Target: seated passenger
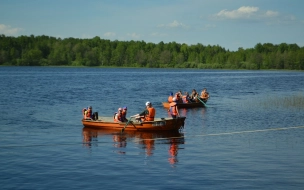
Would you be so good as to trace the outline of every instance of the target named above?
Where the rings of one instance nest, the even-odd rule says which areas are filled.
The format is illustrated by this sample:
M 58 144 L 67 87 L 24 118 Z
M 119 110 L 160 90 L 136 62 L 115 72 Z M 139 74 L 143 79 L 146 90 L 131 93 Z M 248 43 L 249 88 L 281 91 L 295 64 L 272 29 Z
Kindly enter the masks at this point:
M 197 102 L 197 96 L 198 94 L 196 90 L 194 89 L 193 89 L 191 94 L 190 97 L 191 102 Z
M 126 118 L 127 112 L 127 107 L 123 107 L 122 112 L 121 116 L 122 115 L 121 121 L 123 122 L 127 122 L 129 120 Z
M 90 106 L 86 109 L 85 107 L 84 110 L 84 119 L 88 119 L 91 120 L 92 118 L 92 106 Z
M 122 122 L 122 108 L 118 108 L 118 112 L 115 112 L 113 118 L 114 122 Z
M 203 101 L 206 103 L 209 98 L 209 93 L 208 93 L 206 88 L 204 88 L 201 93 L 201 96 L 200 97 L 202 100 Z
M 183 103 L 189 103 L 190 101 L 189 93 L 188 92 L 184 92 L 186 93 L 182 96 L 182 99 Z
M 175 94 L 176 102 L 177 103 L 182 103 L 183 101 L 182 102 L 182 97 L 179 92 Z

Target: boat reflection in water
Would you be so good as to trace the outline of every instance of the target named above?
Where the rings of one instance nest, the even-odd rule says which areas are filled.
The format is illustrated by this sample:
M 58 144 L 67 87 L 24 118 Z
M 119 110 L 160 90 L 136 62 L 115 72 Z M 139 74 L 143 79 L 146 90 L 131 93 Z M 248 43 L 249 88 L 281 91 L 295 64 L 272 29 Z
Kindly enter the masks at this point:
M 176 131 L 166 131 L 154 132 L 132 131 L 124 131 L 122 134 L 120 131 L 114 130 L 95 129 L 93 128 L 83 127 L 83 145 L 90 147 L 98 144 L 98 138 L 105 136 L 112 136 L 113 146 L 119 149 L 118 154 L 125 154 L 124 149 L 123 148 L 127 147 L 127 142 L 132 142 L 135 144 L 139 145 L 140 148 L 144 149 L 147 156 L 152 156 L 154 151 L 157 144 L 163 145 L 164 144 L 168 145 L 168 153 L 169 155 L 168 160 L 170 164 L 174 164 L 178 161 L 177 157 L 180 144 L 184 144 L 184 137 L 182 132 Z

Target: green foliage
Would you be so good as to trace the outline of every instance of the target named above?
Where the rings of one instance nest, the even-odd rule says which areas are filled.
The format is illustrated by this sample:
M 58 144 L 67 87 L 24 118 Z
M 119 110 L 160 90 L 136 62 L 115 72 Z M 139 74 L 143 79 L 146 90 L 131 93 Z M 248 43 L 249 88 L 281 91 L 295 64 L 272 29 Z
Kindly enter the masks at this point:
M 230 51 L 217 45 L 212 46 L 199 43 L 194 45 L 182 44 L 174 42 L 165 43 L 161 41 L 157 44 L 140 41 L 113 41 L 102 39 L 97 36 L 91 39 L 87 39 L 69 38 L 63 39 L 46 36 L 27 36 L 11 37 L 0 34 L 0 65 L 33 66 L 79 66 L 94 67 L 99 66 L 122 67 L 170 68 L 186 68 L 209 69 L 247 69 L 251 70 L 268 69 L 279 69 L 304 70 L 304 48 L 294 44 L 280 43 L 282 44 L 260 43 L 256 44 L 254 48 L 244 49 L 241 47 L 236 51 Z

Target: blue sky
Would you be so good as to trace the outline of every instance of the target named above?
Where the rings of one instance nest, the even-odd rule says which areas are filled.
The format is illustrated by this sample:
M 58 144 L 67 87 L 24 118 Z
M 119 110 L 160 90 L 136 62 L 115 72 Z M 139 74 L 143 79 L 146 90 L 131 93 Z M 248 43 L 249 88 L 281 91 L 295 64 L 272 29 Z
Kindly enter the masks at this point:
M 44 35 L 63 38 L 91 38 L 98 36 L 103 39 L 126 41 L 135 40 L 156 43 L 162 41 L 166 43 L 170 42 L 185 43 L 189 45 L 200 43 L 204 45 L 218 45 L 235 52 L 239 47 L 252 48 L 258 43 L 270 43 L 274 44 L 287 43 L 295 43 L 302 47 L 304 46 L 304 0 L 0 0 L 0 33 L 7 36 L 34 35 Z

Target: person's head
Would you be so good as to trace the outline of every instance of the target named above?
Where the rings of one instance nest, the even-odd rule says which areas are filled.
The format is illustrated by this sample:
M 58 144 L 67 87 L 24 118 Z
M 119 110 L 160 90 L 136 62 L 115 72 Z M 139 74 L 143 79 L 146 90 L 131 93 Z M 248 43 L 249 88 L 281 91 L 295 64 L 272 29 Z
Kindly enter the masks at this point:
M 174 102 L 178 101 L 177 100 L 175 96 L 172 100 Z
M 122 108 L 118 108 L 118 111 L 119 113 L 122 112 Z
M 122 111 L 125 112 L 127 111 L 127 107 L 125 107 L 127 106 L 123 107 Z
M 145 103 L 146 107 L 151 107 L 151 102 L 147 101 L 149 102 L 146 102 L 146 105 Z
M 92 110 L 92 105 L 91 107 L 90 105 L 88 109 Z

